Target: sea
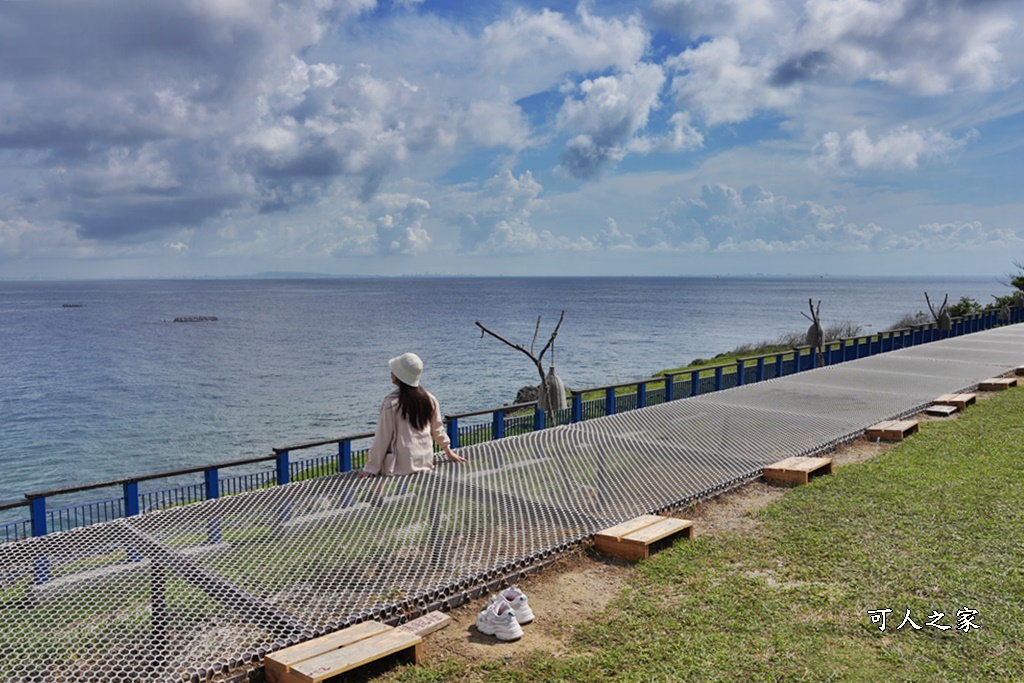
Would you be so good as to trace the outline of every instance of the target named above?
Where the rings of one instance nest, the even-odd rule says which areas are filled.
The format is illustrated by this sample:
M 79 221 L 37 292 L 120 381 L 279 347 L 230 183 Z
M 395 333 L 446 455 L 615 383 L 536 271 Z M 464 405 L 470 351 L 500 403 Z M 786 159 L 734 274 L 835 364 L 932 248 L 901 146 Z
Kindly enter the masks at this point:
M 21 499 L 25 493 L 272 454 L 274 448 L 373 431 L 382 397 L 391 390 L 388 359 L 411 350 L 424 360 L 423 385 L 437 396 L 445 415 L 489 409 L 513 402 L 520 387 L 540 383 L 535 367 L 526 354 L 482 332 L 476 322 L 524 349 L 541 350 L 565 311 L 554 345 L 544 358 L 569 388 L 578 389 L 632 381 L 749 343 L 772 340 L 808 327 L 809 300 L 818 305 L 824 326 L 852 322 L 866 333 L 886 329 L 905 315 L 927 310 L 925 292 L 937 306 L 947 294 L 951 304 L 966 296 L 986 304 L 1009 291 L 996 278 L 683 277 L 675 278 L 492 278 L 482 277 L 288 278 L 86 281 L 0 281 L 0 503 Z M 175 318 L 212 318 L 216 320 L 175 322 Z

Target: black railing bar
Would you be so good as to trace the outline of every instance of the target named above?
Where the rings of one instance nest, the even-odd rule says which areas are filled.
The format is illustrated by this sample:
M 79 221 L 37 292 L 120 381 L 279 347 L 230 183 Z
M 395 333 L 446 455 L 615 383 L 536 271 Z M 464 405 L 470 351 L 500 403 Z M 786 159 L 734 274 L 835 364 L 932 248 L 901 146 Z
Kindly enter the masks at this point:
M 24 500 L 14 500 L 16 501 L 0 502 L 0 511 L 18 508 L 19 507 L 23 507 L 29 505 L 28 501 Z
M 25 498 L 30 499 L 72 493 L 101 488 L 195 473 L 235 466 L 257 463 L 276 459 L 277 455 L 266 455 L 205 465 L 121 478 L 43 491 L 26 493 Z
M 523 403 L 504 405 L 499 407 L 474 411 L 449 415 L 445 415 L 445 419 L 456 419 L 486 414 L 492 414 L 498 410 L 510 413 L 535 407 L 538 401 L 532 401 Z
M 275 454 L 293 450 L 298 450 L 322 446 L 332 444 L 338 444 L 345 441 L 352 441 L 360 439 L 372 438 L 374 435 L 374 431 L 360 434 L 335 438 L 326 439 L 312 442 L 308 442 L 284 447 L 278 447 L 272 448 Z

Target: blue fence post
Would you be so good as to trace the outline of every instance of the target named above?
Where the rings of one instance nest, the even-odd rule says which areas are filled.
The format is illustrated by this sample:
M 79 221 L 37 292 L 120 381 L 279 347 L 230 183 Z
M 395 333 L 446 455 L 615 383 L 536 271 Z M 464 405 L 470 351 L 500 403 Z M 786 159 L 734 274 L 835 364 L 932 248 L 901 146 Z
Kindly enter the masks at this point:
M 765 357 L 760 357 L 757 362 L 756 371 L 756 381 L 761 382 L 765 380 Z
M 611 415 L 616 413 L 617 406 L 616 397 L 616 391 L 614 387 L 605 389 L 605 411 L 606 415 Z
M 537 431 L 542 430 L 546 428 L 546 418 L 545 411 L 541 410 L 538 405 L 535 409 L 534 416 L 534 430 Z
M 646 382 L 638 382 L 636 386 L 637 386 L 637 408 L 641 408 L 646 407 L 647 399 L 647 387 Z
M 204 477 L 206 500 L 211 500 L 219 498 L 219 491 L 218 470 L 215 468 L 211 468 L 204 471 Z
M 459 438 L 458 417 L 448 417 L 447 420 L 446 430 L 451 443 L 450 442 L 451 448 L 455 449 L 459 447 Z
M 572 392 L 571 415 L 571 422 L 583 422 L 583 412 L 582 408 L 583 404 L 582 398 L 582 394 L 578 392 Z
M 495 440 L 500 439 L 505 437 L 505 410 L 495 410 L 492 414 L 492 438 Z
M 737 378 L 736 382 L 736 386 L 740 386 L 744 384 L 745 365 L 745 361 L 742 359 L 737 359 L 736 364 L 736 374 Z
M 290 479 L 289 450 L 275 450 L 276 460 L 276 471 L 277 485 L 284 485 L 289 483 Z
M 690 374 L 690 395 L 695 396 L 699 395 L 700 391 L 700 370 L 693 370 Z
M 338 447 L 338 464 L 339 472 L 347 472 L 352 470 L 352 448 L 350 440 L 345 439 L 339 442 Z
M 138 482 L 131 481 L 123 484 L 123 493 L 125 516 L 130 517 L 140 514 L 139 495 L 139 489 Z
M 674 393 L 675 375 L 673 374 L 666 373 L 665 378 L 664 390 L 665 398 L 665 403 L 674 400 Z
M 723 388 L 723 366 L 719 366 L 715 368 L 715 391 L 721 391 Z
M 775 363 L 776 365 L 776 377 L 782 377 L 784 373 L 785 362 L 783 352 L 776 355 Z
M 30 521 L 31 531 L 33 536 L 45 536 L 47 532 L 46 505 L 46 498 L 42 496 L 30 498 Z

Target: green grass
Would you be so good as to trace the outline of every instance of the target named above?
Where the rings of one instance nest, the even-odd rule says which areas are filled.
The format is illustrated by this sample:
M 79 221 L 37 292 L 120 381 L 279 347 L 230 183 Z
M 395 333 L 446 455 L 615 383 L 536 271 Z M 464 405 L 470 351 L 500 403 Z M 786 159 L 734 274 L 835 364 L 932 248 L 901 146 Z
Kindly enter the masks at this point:
M 817 478 L 760 512 L 757 533 L 729 534 L 680 543 L 638 564 L 628 587 L 602 616 L 574 628 L 573 656 L 555 658 L 542 654 L 470 664 L 451 659 L 391 672 L 384 679 L 402 681 L 702 681 L 1024 681 L 1024 458 L 1020 444 L 1024 441 L 1024 390 L 1005 392 L 968 410 L 956 421 L 925 423 L 920 433 L 866 463 L 840 468 L 833 476 Z M 970 633 L 956 628 L 956 613 L 963 608 L 978 610 Z M 891 609 L 884 632 L 871 620 L 868 610 Z M 945 631 L 926 625 L 934 612 L 944 612 Z M 919 631 L 908 624 L 898 629 L 908 609 Z

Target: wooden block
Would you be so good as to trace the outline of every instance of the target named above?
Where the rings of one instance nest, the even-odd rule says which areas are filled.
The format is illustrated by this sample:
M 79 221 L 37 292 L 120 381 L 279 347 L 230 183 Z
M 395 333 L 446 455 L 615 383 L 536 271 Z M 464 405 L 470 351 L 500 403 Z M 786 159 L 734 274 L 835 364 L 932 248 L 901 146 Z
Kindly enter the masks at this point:
M 679 537 L 692 538 L 693 521 L 650 515 L 643 515 L 595 534 L 595 546 L 602 552 L 629 560 L 637 560 L 649 557 L 651 553 L 669 546 Z
M 398 630 L 422 637 L 447 626 L 451 620 L 449 616 L 439 611 L 432 611 L 404 624 L 397 627 Z
M 885 421 L 872 426 L 867 429 L 866 434 L 869 438 L 877 438 L 890 441 L 900 441 L 910 434 L 919 431 L 919 423 L 914 420 L 899 420 L 897 421 Z
M 960 410 L 956 405 L 935 404 L 925 409 L 926 414 L 939 417 L 947 417 L 954 414 Z
M 297 664 L 291 668 L 289 683 L 320 683 L 326 679 L 351 670 L 390 655 L 408 651 L 411 660 L 416 664 L 421 660 L 421 637 L 393 629 L 357 642 L 343 648 L 337 649 Z
M 969 405 L 973 405 L 976 401 L 977 396 L 973 393 L 963 393 L 959 394 L 945 394 L 935 399 L 934 403 L 940 405 L 945 405 L 954 406 L 961 410 L 965 410 Z
M 1024 375 L 1024 365 L 1020 366 L 1018 366 L 1015 370 L 1015 374 L 1019 376 Z
M 831 474 L 833 469 L 833 462 L 832 458 L 810 457 L 790 457 L 764 468 L 763 475 L 766 481 L 773 484 L 792 485 L 806 485 L 811 477 L 822 475 Z
M 655 515 L 644 515 L 628 520 L 610 528 L 603 530 L 600 535 L 618 540 L 631 533 L 664 519 L 664 517 Z
M 993 378 L 979 383 L 979 390 L 991 392 L 1000 391 L 1017 386 L 1017 378 L 1015 377 Z
M 393 654 L 402 653 L 410 657 L 413 662 L 418 663 L 421 657 L 422 637 L 376 622 L 365 622 L 355 626 L 269 654 L 264 659 L 265 674 L 269 683 L 318 683 L 329 678 Z

